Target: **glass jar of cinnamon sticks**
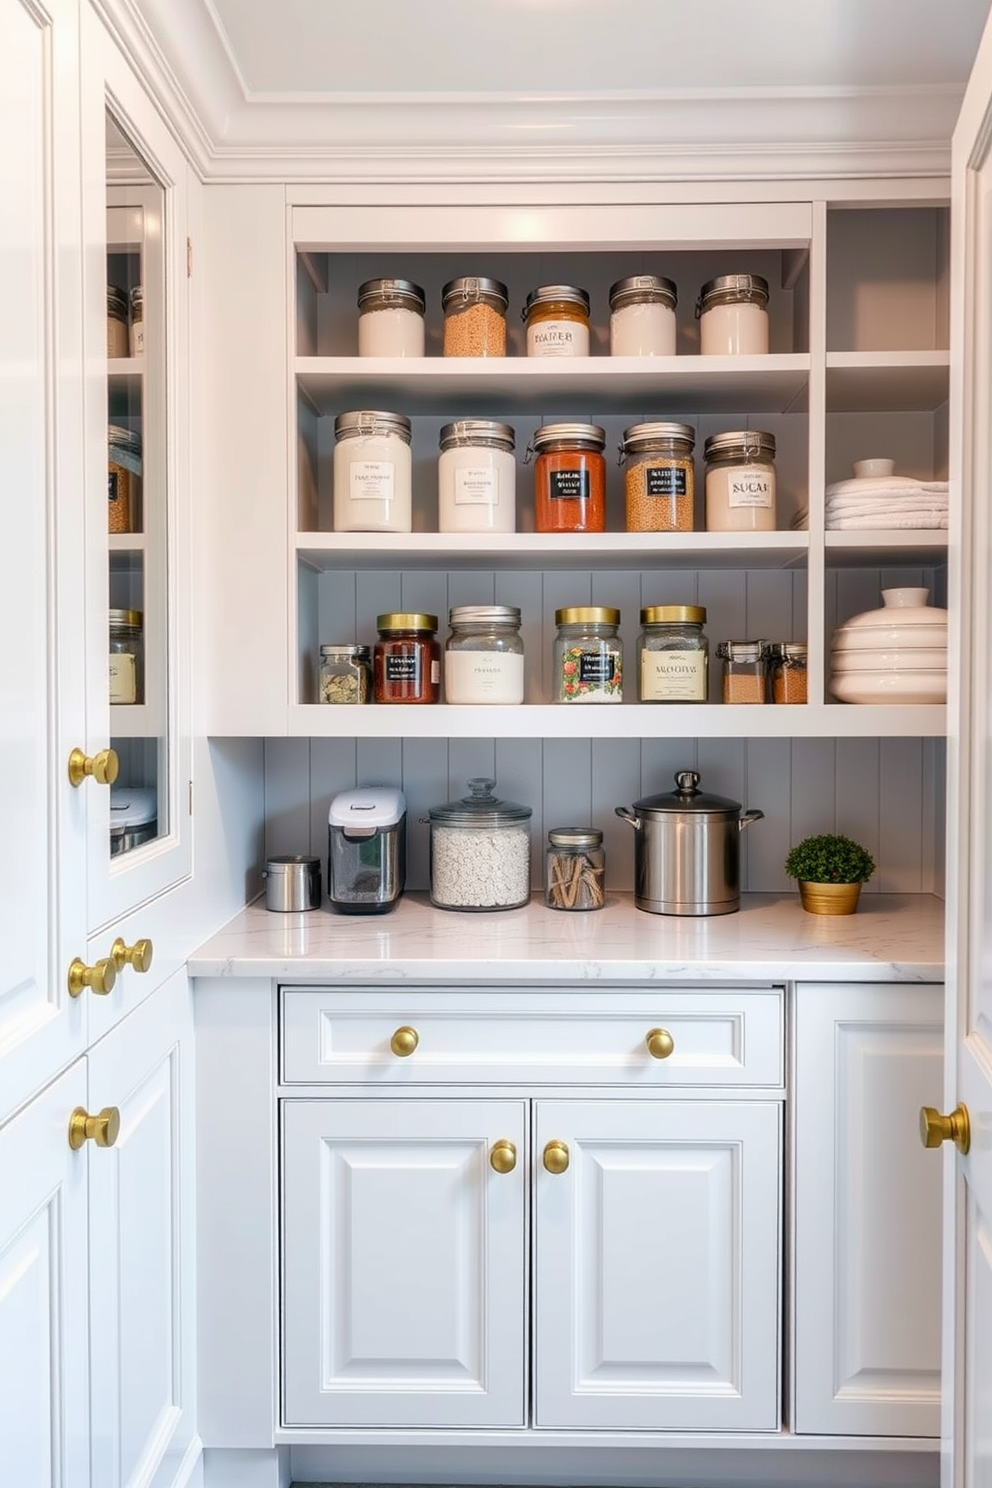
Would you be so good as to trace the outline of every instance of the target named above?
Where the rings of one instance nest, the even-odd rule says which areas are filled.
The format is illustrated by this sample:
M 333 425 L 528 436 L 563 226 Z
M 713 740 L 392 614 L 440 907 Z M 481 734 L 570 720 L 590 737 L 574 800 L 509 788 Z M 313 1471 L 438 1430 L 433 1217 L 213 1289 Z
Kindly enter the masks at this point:
M 605 859 L 602 830 L 590 827 L 567 827 L 550 830 L 546 856 L 545 904 L 552 909 L 575 911 L 600 909 L 605 901 Z

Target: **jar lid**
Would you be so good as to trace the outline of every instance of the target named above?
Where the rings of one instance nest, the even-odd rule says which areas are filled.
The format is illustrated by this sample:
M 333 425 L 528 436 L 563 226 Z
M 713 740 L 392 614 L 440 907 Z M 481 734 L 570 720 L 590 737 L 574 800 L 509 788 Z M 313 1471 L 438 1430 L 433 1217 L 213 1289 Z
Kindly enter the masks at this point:
M 440 430 L 439 445 L 441 451 L 456 447 L 481 445 L 501 448 L 512 451 L 515 447 L 515 432 L 511 426 L 496 421 L 480 419 L 464 419 L 443 425 Z
M 640 423 L 624 429 L 621 450 L 626 453 L 632 452 L 640 447 L 662 441 L 676 441 L 687 445 L 690 453 L 695 446 L 695 431 L 692 426 L 678 422 L 657 421 Z
M 143 286 L 138 285 L 133 287 L 130 292 L 130 301 L 132 309 L 136 310 L 143 307 Z
M 717 648 L 717 655 L 724 660 L 755 663 L 761 661 L 766 642 L 760 639 L 758 640 L 727 640 L 719 642 Z
M 760 275 L 744 273 L 719 276 L 707 282 L 702 286 L 696 308 L 697 317 L 705 311 L 719 304 L 754 302 L 763 308 L 768 303 L 769 289 L 767 280 Z
M 399 414 L 378 410 L 361 410 L 339 414 L 335 417 L 334 428 L 335 440 L 380 434 L 399 436 L 409 445 L 411 438 L 411 422 L 409 418 Z
M 522 313 L 522 319 L 526 320 L 531 310 L 541 304 L 552 302 L 563 302 L 579 306 L 586 315 L 590 311 L 590 297 L 584 289 L 570 285 L 553 284 L 539 287 L 533 290 L 528 295 Z
M 466 276 L 454 279 L 443 286 L 442 293 L 442 308 L 446 311 L 460 304 L 464 305 L 474 303 L 484 298 L 500 300 L 503 310 L 508 306 L 509 300 L 507 286 L 501 282 L 491 278 Z
M 119 319 L 127 319 L 128 299 L 127 291 L 119 287 L 107 284 L 107 312 Z
M 533 433 L 530 448 L 536 452 L 553 444 L 574 445 L 602 450 L 605 446 L 606 436 L 602 427 L 592 424 L 578 423 L 544 424 Z
M 672 813 L 702 813 L 737 816 L 741 808 L 741 803 L 718 795 L 706 793 L 699 790 L 700 774 L 694 770 L 684 770 L 675 773 L 676 789 L 672 792 L 655 795 L 634 802 L 634 810 L 657 814 Z
M 425 294 L 421 287 L 408 280 L 396 278 L 375 278 L 360 284 L 358 292 L 358 307 L 360 311 L 391 306 L 424 312 L 426 304 Z
M 604 835 L 602 830 L 592 827 L 563 827 L 549 830 L 548 837 L 550 845 L 557 847 L 598 847 L 602 845 Z
M 774 435 L 765 431 L 753 430 L 728 431 L 712 435 L 706 439 L 704 447 L 704 456 L 706 460 L 740 454 L 744 459 L 759 459 L 763 456 L 774 458 L 776 451 L 776 443 Z
M 521 823 L 531 819 L 532 809 L 521 804 L 500 800 L 492 795 L 496 782 L 492 778 L 477 777 L 468 780 L 469 796 L 429 809 L 429 820 L 447 825 L 460 825 L 472 827 L 497 827 Z
M 642 608 L 640 612 L 641 624 L 676 623 L 704 624 L 708 615 L 705 607 L 690 605 L 662 605 Z
M 334 796 L 329 804 L 328 817 L 329 827 L 337 827 L 358 835 L 371 836 L 375 829 L 398 824 L 406 813 L 406 799 L 401 789 L 390 786 L 368 786 L 341 792 Z
M 618 625 L 620 621 L 620 610 L 612 607 L 583 606 L 558 609 L 554 612 L 556 625 L 591 623 Z
M 805 643 L 768 643 L 764 649 L 764 657 L 771 661 L 785 661 L 806 662 L 809 649 Z
M 147 824 L 157 819 L 157 792 L 155 788 L 143 787 L 135 788 L 117 784 L 111 786 L 110 805 L 110 822 L 111 830 L 123 830 L 127 828 Z
M 140 629 L 143 624 L 143 613 L 135 610 L 111 608 L 109 612 L 109 622 L 111 627 L 129 627 Z
M 353 660 L 368 661 L 371 656 L 371 649 L 368 645 L 359 643 L 325 643 L 320 645 L 320 654 L 322 659 L 329 660 Z
M 677 291 L 674 282 L 661 276 L 649 275 L 636 275 L 621 279 L 612 285 L 609 292 L 609 302 L 611 310 L 621 308 L 626 304 L 651 301 L 663 303 L 674 309 L 677 304 Z
M 377 615 L 376 626 L 379 631 L 411 630 L 435 633 L 438 627 L 438 616 L 424 612 L 388 612 Z
M 140 434 L 125 427 L 109 424 L 107 431 L 108 443 L 140 456 L 142 448 L 142 440 Z
M 512 606 L 486 605 L 473 606 L 467 605 L 450 608 L 449 623 L 453 628 L 463 624 L 479 624 L 490 623 L 518 627 L 521 622 L 521 608 Z

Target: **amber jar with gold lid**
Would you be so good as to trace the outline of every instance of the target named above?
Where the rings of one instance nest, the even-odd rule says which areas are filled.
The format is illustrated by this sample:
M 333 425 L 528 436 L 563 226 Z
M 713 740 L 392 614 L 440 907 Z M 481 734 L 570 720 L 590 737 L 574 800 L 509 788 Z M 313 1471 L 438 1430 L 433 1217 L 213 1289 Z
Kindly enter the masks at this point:
M 437 637 L 438 617 L 432 614 L 412 612 L 388 612 L 377 616 L 378 638 L 374 647 L 373 664 L 373 694 L 375 703 L 398 704 L 429 704 L 438 702 L 440 693 L 441 655 Z

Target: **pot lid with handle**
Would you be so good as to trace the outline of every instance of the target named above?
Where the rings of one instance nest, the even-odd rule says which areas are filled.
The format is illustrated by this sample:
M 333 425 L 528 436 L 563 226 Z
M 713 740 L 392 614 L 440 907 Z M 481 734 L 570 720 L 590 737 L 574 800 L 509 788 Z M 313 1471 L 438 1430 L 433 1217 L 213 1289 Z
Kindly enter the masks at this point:
M 741 803 L 718 795 L 704 792 L 699 789 L 700 775 L 696 770 L 682 770 L 675 773 L 675 791 L 649 796 L 634 802 L 633 811 L 649 815 L 659 815 L 671 813 L 700 813 L 716 816 L 721 815 L 730 818 L 737 818 L 742 808 Z

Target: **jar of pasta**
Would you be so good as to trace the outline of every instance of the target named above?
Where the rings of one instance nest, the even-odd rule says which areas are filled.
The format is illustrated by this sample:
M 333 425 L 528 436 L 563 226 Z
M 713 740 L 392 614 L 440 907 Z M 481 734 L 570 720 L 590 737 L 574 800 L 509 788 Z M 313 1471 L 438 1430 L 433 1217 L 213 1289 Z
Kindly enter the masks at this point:
M 373 409 L 339 414 L 334 421 L 333 491 L 334 529 L 339 532 L 381 531 L 388 532 L 410 532 L 412 528 L 412 469 L 410 420 L 401 415 Z
M 662 605 L 643 608 L 640 613 L 642 631 L 638 645 L 638 700 L 647 703 L 703 703 L 707 701 L 709 646 L 703 627 L 707 616 L 705 607 L 691 605 Z
M 768 308 L 769 284 L 761 275 L 745 273 L 719 276 L 703 284 L 695 312 L 700 322 L 700 354 L 725 355 L 750 355 L 767 353 L 769 348 Z
M 461 277 L 444 284 L 442 295 L 442 307 L 444 315 L 443 338 L 443 355 L 461 357 L 503 357 L 506 353 L 506 324 L 505 313 L 509 302 L 507 287 L 497 280 L 483 277 Z
M 425 295 L 421 287 L 405 279 L 391 278 L 377 278 L 361 283 L 358 293 L 358 347 L 360 356 L 397 357 L 422 357 L 425 353 Z
M 675 310 L 677 303 L 676 285 L 670 280 L 656 275 L 637 275 L 622 279 L 612 285 L 609 294 L 611 312 L 610 331 L 610 347 L 612 356 L 667 356 L 676 354 L 677 330 Z
M 611 607 L 581 606 L 555 610 L 557 633 L 554 649 L 555 702 L 563 703 L 618 703 L 622 702 L 623 658 L 622 642 L 619 637 L 620 610 Z
M 776 501 L 775 438 L 768 432 L 744 430 L 720 433 L 708 437 L 704 445 L 706 526 L 707 531 L 744 531 L 769 532 L 777 529 Z
M 624 431 L 619 463 L 625 464 L 626 531 L 662 532 L 692 531 L 694 526 L 694 478 L 693 455 L 695 435 L 691 426 L 674 422 L 651 422 L 630 426 Z
M 546 285 L 530 291 L 521 314 L 526 326 L 527 355 L 533 357 L 582 357 L 590 355 L 590 301 L 586 290 L 569 285 Z
M 600 532 L 605 531 L 605 431 L 599 426 L 579 422 L 543 425 L 533 435 L 526 455 L 535 455 L 535 529 L 537 533 Z
M 515 435 L 512 426 L 491 420 L 463 419 L 442 426 L 439 437 L 440 453 L 438 464 L 438 531 L 443 532 L 480 532 L 513 533 L 516 525 L 516 482 Z

